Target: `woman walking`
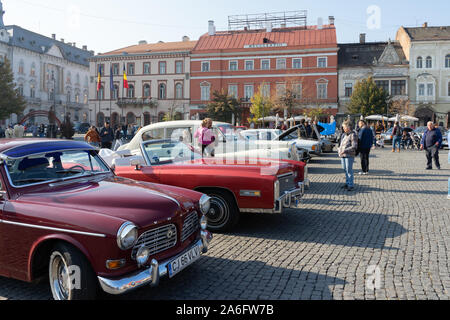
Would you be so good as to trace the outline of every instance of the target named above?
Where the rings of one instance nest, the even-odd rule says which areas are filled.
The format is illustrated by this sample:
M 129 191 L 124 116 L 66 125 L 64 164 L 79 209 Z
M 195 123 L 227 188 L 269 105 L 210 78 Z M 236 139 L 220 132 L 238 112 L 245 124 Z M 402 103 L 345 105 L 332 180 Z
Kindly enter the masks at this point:
M 99 133 L 97 131 L 95 126 L 91 126 L 88 131 L 85 135 L 84 140 L 90 144 L 95 147 L 99 147 L 101 140 Z
M 198 139 L 198 144 L 202 151 L 202 155 L 205 155 L 205 152 L 208 147 L 215 141 L 215 137 L 212 131 L 212 120 L 208 118 L 202 121 L 201 126 L 196 132 L 193 137 Z M 212 156 L 214 156 L 214 150 L 212 150 L 208 153 Z
M 348 122 L 344 122 L 343 127 L 344 133 L 343 133 L 338 151 L 342 166 L 345 172 L 346 180 L 346 184 L 342 187 L 349 191 L 354 191 L 354 176 L 353 167 L 354 161 L 358 147 L 358 138 L 356 134 L 353 130 L 352 125 Z
M 394 127 L 392 133 L 392 152 L 395 152 L 396 150 L 396 146 L 398 146 L 398 152 L 400 152 L 402 136 L 402 129 L 399 124 L 399 122 L 395 122 Z

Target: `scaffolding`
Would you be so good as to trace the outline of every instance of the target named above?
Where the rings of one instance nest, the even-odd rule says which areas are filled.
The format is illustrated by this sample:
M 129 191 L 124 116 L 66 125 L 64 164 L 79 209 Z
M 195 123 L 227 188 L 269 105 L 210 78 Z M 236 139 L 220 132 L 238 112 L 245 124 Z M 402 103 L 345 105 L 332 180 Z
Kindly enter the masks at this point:
M 294 11 L 270 13 L 257 14 L 237 15 L 233 15 L 228 17 L 228 27 L 229 31 L 235 31 L 244 29 L 251 30 L 260 29 L 264 29 L 268 27 L 269 24 L 271 28 L 279 28 L 292 27 L 307 28 L 307 10 L 301 10 L 299 11 Z

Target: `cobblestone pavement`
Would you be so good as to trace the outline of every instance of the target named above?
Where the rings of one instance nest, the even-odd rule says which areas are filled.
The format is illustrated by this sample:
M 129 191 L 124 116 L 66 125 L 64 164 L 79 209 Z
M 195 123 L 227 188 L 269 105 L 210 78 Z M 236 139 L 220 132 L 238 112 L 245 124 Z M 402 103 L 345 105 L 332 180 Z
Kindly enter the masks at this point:
M 425 171 L 425 154 L 415 151 L 392 154 L 388 149 L 373 151 L 371 158 L 371 174 L 367 176 L 355 176 L 357 188 L 352 193 L 341 189 L 344 179 L 337 154 L 332 154 L 314 159 L 309 166 L 313 184 L 304 199 L 303 209 L 291 210 L 282 215 L 250 214 L 243 215 L 239 227 L 232 233 L 215 235 L 209 252 L 196 263 L 172 279 L 162 279 L 159 288 L 144 288 L 120 297 L 102 296 L 107 299 L 287 299 L 382 299 L 450 299 L 450 200 L 447 200 L 450 166 L 447 162 L 447 151 L 441 152 L 442 171 Z M 46 283 L 35 285 L 0 277 L 0 299 L 50 299 L 50 293 Z M 374 274 L 373 269 L 368 271 L 368 266 L 376 266 L 375 273 L 379 271 L 380 280 L 378 289 L 370 289 L 366 283 Z M 359 158 L 355 164 L 355 173 L 360 170 Z

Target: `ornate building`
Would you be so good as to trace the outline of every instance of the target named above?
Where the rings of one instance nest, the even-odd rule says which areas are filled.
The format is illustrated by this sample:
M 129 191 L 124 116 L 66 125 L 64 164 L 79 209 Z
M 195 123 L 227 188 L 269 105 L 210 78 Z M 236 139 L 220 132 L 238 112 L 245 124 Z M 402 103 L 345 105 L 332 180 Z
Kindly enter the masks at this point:
M 59 121 L 63 120 L 65 114 L 70 115 L 73 122 L 89 122 L 88 99 L 88 91 L 89 59 L 94 53 L 88 51 L 86 46 L 81 49 L 76 47 L 76 43 L 65 43 L 63 39 L 58 41 L 54 33 L 51 38 L 38 34 L 15 25 L 4 26 L 2 4 L 0 0 L 0 59 L 6 58 L 10 61 L 17 89 L 25 98 L 27 105 L 23 115 L 13 115 L 2 124 L 6 124 L 19 122 L 28 123 L 48 123 L 48 112 L 53 109 Z

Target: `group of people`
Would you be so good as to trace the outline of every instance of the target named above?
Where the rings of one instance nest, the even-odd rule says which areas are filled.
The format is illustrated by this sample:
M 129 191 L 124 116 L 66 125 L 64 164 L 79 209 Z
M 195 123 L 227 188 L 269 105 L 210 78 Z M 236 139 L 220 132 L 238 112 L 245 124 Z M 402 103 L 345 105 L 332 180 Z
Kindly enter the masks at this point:
M 109 122 L 105 122 L 103 127 L 99 131 L 95 125 L 91 126 L 85 135 L 84 140 L 95 147 L 99 147 L 107 149 L 117 149 L 118 145 L 122 144 L 124 140 L 130 141 L 138 130 L 137 130 L 131 124 L 122 126 L 117 126 L 113 129 Z
M 5 130 L 1 129 L 0 132 L 0 136 L 6 138 L 23 138 L 25 133 L 25 128 L 23 125 L 19 124 L 15 124 L 13 127 L 13 125 L 9 125 Z
M 360 153 L 362 170 L 359 175 L 369 175 L 369 163 L 370 153 L 374 145 L 374 132 L 373 127 L 369 127 L 364 120 L 360 120 L 358 124 L 358 130 L 353 130 L 353 125 L 348 121 L 343 123 L 338 152 L 346 178 L 346 183 L 341 187 L 349 191 L 354 191 L 354 178 L 353 165 L 356 156 Z M 426 151 L 427 165 L 426 170 L 432 170 L 432 165 L 433 159 L 437 169 L 440 170 L 439 156 L 439 152 L 442 142 L 442 135 L 438 127 L 432 122 L 428 122 L 427 129 L 423 135 L 420 145 L 420 149 Z M 398 122 L 395 122 L 393 130 L 393 147 L 392 152 L 396 152 L 396 146 L 398 146 L 398 152 L 400 152 L 400 143 L 404 134 Z

